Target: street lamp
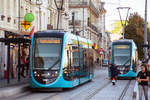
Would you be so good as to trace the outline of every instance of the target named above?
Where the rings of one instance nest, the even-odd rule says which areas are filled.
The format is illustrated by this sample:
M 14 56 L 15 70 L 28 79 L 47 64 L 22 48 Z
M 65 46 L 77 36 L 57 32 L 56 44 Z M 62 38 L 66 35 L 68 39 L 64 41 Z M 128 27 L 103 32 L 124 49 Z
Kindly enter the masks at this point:
M 36 5 L 39 5 L 39 29 L 41 32 L 41 7 L 40 7 L 43 3 L 43 1 L 41 0 L 36 0 Z
M 124 40 L 125 29 L 127 22 L 129 12 L 130 8 L 131 7 L 119 7 L 117 8 L 119 13 L 120 19 L 123 29 L 122 32 L 123 30 L 123 38 Z M 127 13 L 126 17 L 124 21 L 126 22 L 124 24 L 123 22 L 120 11 L 121 9 L 124 10 L 122 9 L 127 9 Z
M 149 1 L 145 0 L 145 14 L 144 27 L 144 43 L 145 45 L 148 44 L 147 39 L 147 6 L 148 2 Z M 147 59 L 147 48 L 144 48 L 144 58 Z
M 57 31 L 58 29 L 59 23 L 60 11 L 62 10 L 63 6 L 63 4 L 64 0 L 54 0 L 55 4 L 57 8 L 58 13 L 57 22 Z

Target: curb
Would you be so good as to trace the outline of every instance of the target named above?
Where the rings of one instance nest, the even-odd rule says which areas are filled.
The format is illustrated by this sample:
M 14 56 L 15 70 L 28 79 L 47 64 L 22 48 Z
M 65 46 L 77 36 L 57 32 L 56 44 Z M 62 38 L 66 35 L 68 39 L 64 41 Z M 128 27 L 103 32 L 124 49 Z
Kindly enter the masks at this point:
M 8 87 L 0 89 L 0 98 L 3 98 L 15 95 L 16 94 L 24 92 L 28 90 L 29 86 L 29 84 L 25 84 L 25 85 L 18 86 Z
M 136 81 L 134 88 L 133 94 L 133 98 L 136 100 L 136 99 L 138 96 L 138 83 Z
M 136 81 L 133 92 L 133 98 L 134 100 L 138 100 L 139 96 L 138 86 L 138 82 Z M 140 67 L 138 67 L 142 65 L 140 63 L 137 68 L 137 73 L 140 71 Z

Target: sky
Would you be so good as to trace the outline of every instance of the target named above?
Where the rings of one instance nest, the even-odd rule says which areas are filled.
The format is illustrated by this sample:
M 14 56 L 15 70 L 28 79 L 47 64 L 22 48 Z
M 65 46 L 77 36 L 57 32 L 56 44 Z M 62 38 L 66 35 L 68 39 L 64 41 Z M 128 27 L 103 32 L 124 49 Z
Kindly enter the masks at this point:
M 112 29 L 112 25 L 115 20 L 120 20 L 119 14 L 117 9 L 115 8 L 120 7 L 130 7 L 131 9 L 129 11 L 129 16 L 130 14 L 130 13 L 137 12 L 138 12 L 139 15 L 144 18 L 145 14 L 145 0 L 102 0 L 100 1 L 105 2 L 105 9 L 107 10 L 106 17 L 106 30 L 108 30 L 108 31 Z M 122 19 L 126 19 L 125 18 L 127 14 L 127 10 L 125 8 L 124 10 L 120 10 L 120 11 L 122 18 Z M 150 0 L 146 0 L 148 1 L 148 13 L 147 11 L 148 15 L 148 21 L 150 21 Z

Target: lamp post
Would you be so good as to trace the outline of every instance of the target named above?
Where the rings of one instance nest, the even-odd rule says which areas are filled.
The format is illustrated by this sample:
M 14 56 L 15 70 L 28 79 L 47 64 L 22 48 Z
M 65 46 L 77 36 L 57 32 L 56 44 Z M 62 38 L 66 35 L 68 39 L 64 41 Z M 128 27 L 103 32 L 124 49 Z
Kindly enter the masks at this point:
M 144 28 L 144 45 L 148 44 L 147 39 L 147 0 L 145 0 L 145 15 Z M 144 51 L 144 58 L 147 59 L 147 48 L 145 46 Z
M 63 6 L 63 4 L 64 0 L 54 0 L 58 13 L 57 22 L 57 31 L 59 27 L 60 12 L 62 10 Z
M 125 29 L 127 22 L 128 16 L 130 8 L 131 7 L 119 7 L 117 8 L 119 13 L 120 19 L 123 29 L 122 28 L 123 34 L 123 40 L 124 38 L 125 33 Z M 126 17 L 125 22 L 124 24 L 121 16 L 120 9 L 127 9 L 127 14 Z
M 39 30 L 41 31 L 41 7 L 40 7 L 43 3 L 42 0 L 36 0 L 36 5 L 39 5 Z
M 20 0 L 18 0 L 18 19 L 19 17 L 18 22 L 18 29 L 20 32 L 20 2 L 21 4 Z

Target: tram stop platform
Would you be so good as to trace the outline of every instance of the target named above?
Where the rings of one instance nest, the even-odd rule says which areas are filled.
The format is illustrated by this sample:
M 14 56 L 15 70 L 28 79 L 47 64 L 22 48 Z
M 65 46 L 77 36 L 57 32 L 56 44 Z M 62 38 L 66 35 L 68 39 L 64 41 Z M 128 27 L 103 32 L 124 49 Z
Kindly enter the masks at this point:
M 20 82 L 15 81 L 17 80 L 9 80 L 12 82 L 9 84 L 7 84 L 6 80 L 0 80 L 0 86 L 1 84 L 0 91 L 0 100 L 1 100 L 1 98 L 9 97 L 10 96 L 23 92 L 27 90 L 29 86 L 29 80 L 27 79 L 25 79 Z
M 138 83 L 136 81 L 133 94 L 133 100 L 139 100 L 139 94 L 138 87 Z M 150 85 L 149 87 L 148 93 L 149 99 L 150 100 Z M 144 98 L 144 94 L 143 93 L 143 98 Z M 146 99 L 144 99 L 144 100 L 145 100 Z

